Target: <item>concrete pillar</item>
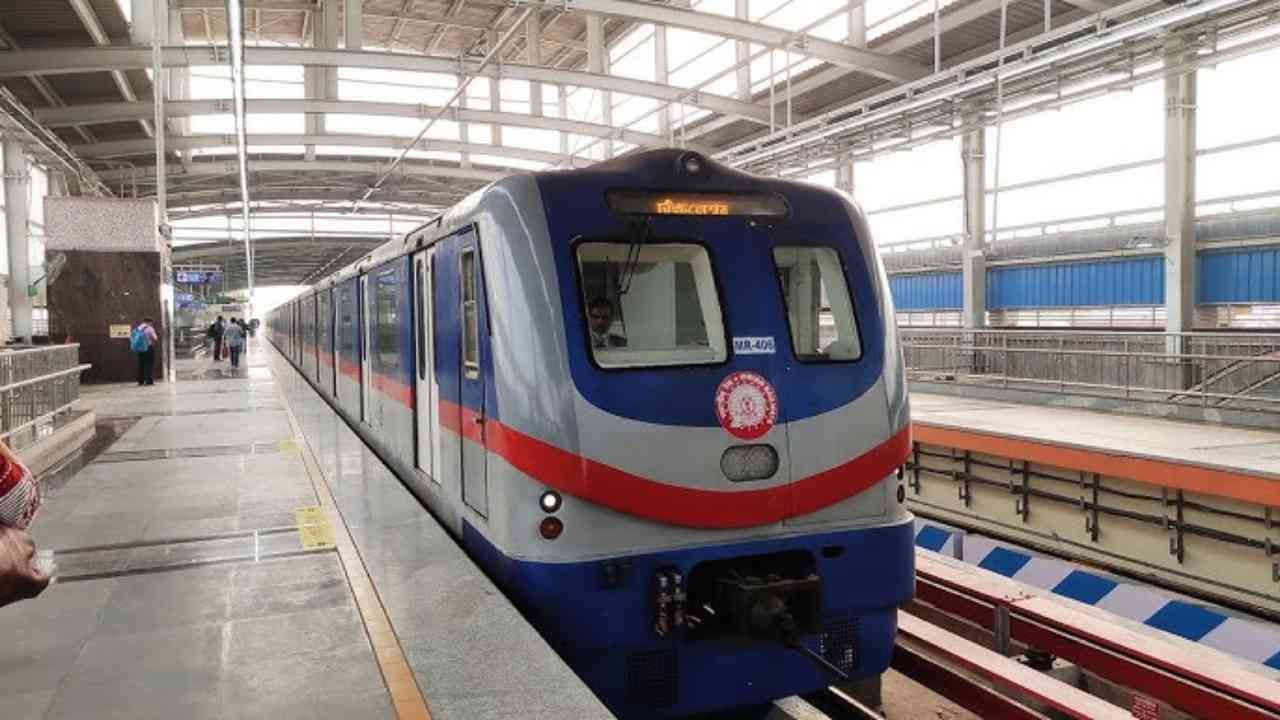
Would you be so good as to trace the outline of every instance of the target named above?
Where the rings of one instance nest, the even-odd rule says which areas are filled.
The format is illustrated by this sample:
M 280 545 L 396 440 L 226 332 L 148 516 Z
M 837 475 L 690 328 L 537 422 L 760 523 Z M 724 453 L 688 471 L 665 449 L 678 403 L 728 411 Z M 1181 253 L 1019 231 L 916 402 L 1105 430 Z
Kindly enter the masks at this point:
M 344 0 L 344 14 L 343 12 L 345 47 L 349 50 L 359 50 L 363 48 L 363 36 L 362 21 L 363 17 L 362 6 L 362 0 Z
M 558 114 L 560 118 L 568 118 L 568 91 L 564 85 L 557 86 L 557 96 Z M 567 161 L 569 160 L 570 148 L 570 138 L 568 133 L 562 131 L 559 133 L 560 149 L 560 155 Z
M 324 0 L 323 11 L 323 19 L 321 26 L 323 48 L 336 49 L 339 45 L 340 19 L 340 9 L 345 0 Z M 324 99 L 337 99 L 338 76 L 339 68 L 335 67 L 324 67 Z
M 848 28 L 847 41 L 851 46 L 865 48 L 867 44 L 866 33 L 866 22 L 865 3 L 860 3 L 856 7 L 851 8 L 847 16 Z
M 501 78 L 497 74 L 489 78 L 490 109 L 495 112 L 502 112 L 502 105 Z M 491 128 L 492 145 L 499 146 L 504 144 L 502 124 L 492 123 Z M 487 32 L 487 51 L 491 51 L 499 43 L 499 32 L 495 29 Z
M 601 15 L 593 14 L 587 16 L 587 33 L 588 67 L 589 72 L 602 75 L 608 73 L 609 59 L 605 44 L 604 19 Z M 600 95 L 602 112 L 601 121 L 604 125 L 612 126 L 612 94 L 608 91 L 601 91 Z M 614 144 L 612 139 L 607 139 L 604 144 L 606 159 L 614 156 Z
M 459 138 L 462 143 L 471 143 L 470 123 L 460 120 L 458 124 L 459 128 Z M 464 110 L 468 108 L 468 94 L 470 90 L 470 86 L 468 86 L 468 90 L 461 95 L 457 102 L 459 108 Z M 471 157 L 469 152 L 464 152 L 460 154 L 460 165 L 465 168 L 471 167 Z M 459 86 L 465 81 L 464 76 L 458 75 L 455 80 Z
M 962 250 L 963 303 L 962 322 L 965 328 L 981 328 L 986 325 L 985 242 L 986 225 L 985 160 L 985 128 L 979 126 L 964 133 L 962 144 L 965 235 Z M 977 116 L 966 118 L 966 123 L 977 124 Z
M 170 36 L 167 26 L 169 13 L 156 14 L 155 9 L 155 0 L 130 0 L 131 12 L 132 16 L 129 25 L 130 42 L 134 45 L 150 45 L 154 36 L 157 34 L 162 40 Z
M 852 199 L 854 188 L 854 164 L 852 152 L 842 153 L 837 160 L 836 171 L 836 188 L 850 196 Z
M 188 67 L 167 68 L 168 88 L 167 99 L 181 101 L 185 100 L 189 97 L 190 71 Z M 180 11 L 172 9 L 169 11 L 168 28 L 168 44 L 175 46 L 184 45 L 184 38 Z M 176 118 L 167 118 L 167 125 L 176 136 L 187 136 L 190 130 L 190 120 L 186 116 Z M 191 172 L 192 151 L 179 151 L 178 154 L 185 171 Z
M 1196 307 L 1196 274 L 1195 201 L 1197 79 L 1195 69 L 1184 73 L 1170 75 L 1165 77 L 1165 147 L 1164 170 L 1165 203 L 1164 218 L 1166 243 L 1165 252 L 1165 286 L 1166 332 L 1187 332 L 1193 330 Z M 1166 54 L 1166 64 L 1179 64 L 1195 54 L 1195 48 L 1180 39 L 1175 39 Z M 1171 350 L 1181 345 L 1171 342 Z
M 539 15 L 535 10 L 526 21 L 526 55 L 529 65 L 538 66 L 543 65 L 541 42 L 541 23 Z M 542 84 L 538 82 L 529 82 L 530 114 L 536 117 L 544 115 L 542 91 Z
M 15 142 L 5 142 L 3 155 L 5 214 L 8 243 L 8 255 L 9 273 L 7 285 L 9 306 L 12 316 L 12 337 L 21 341 L 30 342 L 32 335 L 32 314 L 33 302 L 27 291 L 30 284 L 29 237 L 28 228 L 30 175 L 23 147 Z
M 655 25 L 655 81 L 660 84 L 669 85 L 669 64 L 667 27 L 663 25 Z M 672 134 L 672 110 L 670 104 L 664 104 L 658 112 L 658 119 L 659 135 L 666 138 L 669 145 L 674 145 Z
M 738 98 L 749 100 L 751 96 L 751 83 L 750 64 L 744 64 L 736 70 L 736 93 Z M 745 63 L 750 56 L 750 44 L 746 41 L 735 41 L 735 63 Z M 750 20 L 749 5 L 749 0 L 735 0 L 735 17 L 742 20 Z

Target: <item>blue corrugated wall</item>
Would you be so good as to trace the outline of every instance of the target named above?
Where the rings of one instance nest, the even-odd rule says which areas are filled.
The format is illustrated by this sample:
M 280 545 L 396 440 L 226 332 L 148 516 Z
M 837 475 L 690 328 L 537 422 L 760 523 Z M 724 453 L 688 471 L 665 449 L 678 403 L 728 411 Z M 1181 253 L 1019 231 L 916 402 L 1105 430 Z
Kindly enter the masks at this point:
M 1155 305 L 1164 303 L 1164 278 L 1163 257 L 1156 256 L 1076 262 L 996 267 L 987 271 L 987 302 L 990 309 L 1135 305 Z
M 1139 305 L 1162 305 L 1164 301 L 1164 256 L 1154 255 L 1080 262 L 1066 262 L 994 267 L 987 270 L 987 301 L 989 309 Z M 1198 303 L 1280 303 L 1280 246 L 1200 251 L 1198 255 Z M 894 275 L 889 279 L 896 306 L 900 311 L 960 309 L 963 301 L 961 273 L 949 272 Z
M 1201 251 L 1198 258 L 1198 302 L 1208 304 L 1217 303 L 1280 302 L 1280 246 Z
M 909 311 L 943 309 L 958 309 L 962 307 L 962 278 L 960 272 L 943 272 L 890 276 L 890 285 L 896 309 Z

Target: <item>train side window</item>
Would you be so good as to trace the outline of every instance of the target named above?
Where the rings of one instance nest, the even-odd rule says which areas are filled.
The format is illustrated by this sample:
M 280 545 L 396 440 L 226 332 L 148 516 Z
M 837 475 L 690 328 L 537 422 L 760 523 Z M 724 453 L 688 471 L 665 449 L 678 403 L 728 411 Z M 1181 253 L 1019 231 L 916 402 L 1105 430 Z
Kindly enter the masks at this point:
M 853 361 L 861 358 L 861 348 L 852 306 L 841 261 L 836 251 L 828 247 L 781 247 L 774 247 L 773 256 L 785 304 L 793 349 L 797 358 L 803 362 Z
M 427 307 L 425 296 L 427 290 L 425 272 L 425 259 L 419 259 L 415 260 L 415 273 L 416 277 L 415 290 L 416 317 L 414 321 L 416 342 L 417 368 L 419 378 L 425 380 L 427 376 L 426 367 L 426 356 L 427 352 L 425 332 L 426 319 L 424 314 Z
M 398 273 L 394 267 L 377 273 L 375 290 L 376 336 L 376 345 L 374 352 L 378 367 L 383 370 L 395 370 L 399 368 L 400 327 L 398 313 Z
M 475 250 L 468 249 L 462 253 L 460 269 L 462 289 L 463 352 L 464 373 L 469 380 L 479 378 L 479 352 L 478 313 L 475 258 Z
M 341 291 L 339 298 L 339 349 L 341 356 L 354 363 L 355 359 L 353 306 L 350 289 L 345 287 Z
M 716 363 L 726 359 L 726 346 L 722 313 L 709 255 L 703 246 L 685 243 L 648 243 L 642 246 L 627 243 L 589 242 L 580 244 L 577 250 L 589 347 L 597 364 L 605 368 L 648 367 Z

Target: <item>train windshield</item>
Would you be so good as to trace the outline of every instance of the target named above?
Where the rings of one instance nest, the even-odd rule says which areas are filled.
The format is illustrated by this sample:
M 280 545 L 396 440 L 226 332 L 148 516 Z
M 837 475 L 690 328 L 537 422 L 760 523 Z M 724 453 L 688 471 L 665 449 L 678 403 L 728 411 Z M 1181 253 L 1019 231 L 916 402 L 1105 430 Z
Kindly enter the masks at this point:
M 784 298 L 793 348 L 797 359 L 803 362 L 853 361 L 861 358 L 861 349 L 852 306 L 840 258 L 834 249 L 823 247 L 784 247 L 774 247 L 773 256 Z
M 597 364 L 606 368 L 643 367 L 718 363 L 726 359 L 726 346 L 721 308 L 707 250 L 694 244 L 586 242 L 579 245 L 577 251 L 590 346 Z

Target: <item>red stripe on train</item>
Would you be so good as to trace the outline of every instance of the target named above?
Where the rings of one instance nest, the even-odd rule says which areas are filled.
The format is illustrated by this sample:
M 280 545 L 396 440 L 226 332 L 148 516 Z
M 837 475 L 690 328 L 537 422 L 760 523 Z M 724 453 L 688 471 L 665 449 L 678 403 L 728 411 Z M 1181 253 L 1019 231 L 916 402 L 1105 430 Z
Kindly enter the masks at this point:
M 483 425 L 474 422 L 477 412 L 441 399 L 439 410 L 441 425 L 476 442 L 487 442 L 488 450 L 497 453 L 518 470 L 559 491 L 632 515 L 677 525 L 706 528 L 736 528 L 764 525 L 815 512 L 871 487 L 895 471 L 910 455 L 911 433 L 909 426 L 878 446 L 844 464 L 786 485 L 758 490 L 723 491 L 681 487 L 665 484 L 566 451 L 487 417 Z
M 383 374 L 373 373 L 371 377 L 371 386 L 376 390 L 409 408 L 414 408 L 414 396 L 412 387 Z

